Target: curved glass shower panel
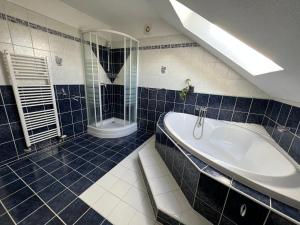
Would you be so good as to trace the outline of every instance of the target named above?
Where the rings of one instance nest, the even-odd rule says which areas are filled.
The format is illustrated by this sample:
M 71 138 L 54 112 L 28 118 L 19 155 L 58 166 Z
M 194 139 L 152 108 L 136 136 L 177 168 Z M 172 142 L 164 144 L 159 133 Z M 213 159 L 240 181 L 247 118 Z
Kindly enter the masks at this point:
M 127 123 L 131 123 L 136 122 L 137 116 L 136 117 L 137 105 L 137 60 L 138 54 L 137 56 L 138 46 L 137 41 L 131 39 L 125 38 L 124 39 L 124 46 L 125 50 L 124 59 L 124 72 L 125 70 L 124 79 L 124 104 L 125 120 Z
M 85 68 L 85 74 L 87 98 L 88 116 L 88 132 L 95 136 L 104 137 L 118 137 L 130 134 L 137 129 L 137 112 L 137 88 L 138 66 L 138 41 L 128 35 L 116 31 L 104 30 L 99 31 L 91 31 L 83 33 L 83 44 Z

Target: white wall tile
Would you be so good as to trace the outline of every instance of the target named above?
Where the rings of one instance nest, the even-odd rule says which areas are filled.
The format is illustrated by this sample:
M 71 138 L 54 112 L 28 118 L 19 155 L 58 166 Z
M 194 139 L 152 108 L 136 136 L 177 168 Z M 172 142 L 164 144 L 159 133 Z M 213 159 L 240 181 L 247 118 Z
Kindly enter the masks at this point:
M 201 47 L 189 47 L 185 48 L 175 48 L 148 50 L 144 50 L 140 51 L 140 69 L 139 86 L 147 87 L 172 89 L 179 90 L 185 86 L 185 81 L 187 78 L 191 79 L 192 83 L 195 87 L 195 91 L 213 94 L 228 95 L 263 98 L 267 97 L 265 93 L 253 85 L 244 78 L 214 56 Z M 182 43 L 193 42 L 179 34 L 174 36 L 156 38 L 142 39 L 140 45 L 142 46 L 162 44 L 173 43 Z M 167 66 L 166 71 L 163 75 L 161 71 L 161 66 Z M 121 83 L 118 79 L 117 78 L 116 82 Z
M 48 33 L 41 31 L 30 28 L 32 40 L 33 48 L 43 50 L 49 50 L 49 42 Z
M 3 20 L 0 20 L 0 42 L 5 43 L 11 43 L 11 39 L 8 27 L 7 21 Z
M 26 55 L 34 56 L 34 52 L 32 48 L 21 46 L 15 45 L 13 46 L 15 54 L 19 54 Z
M 12 43 L 15 45 L 23 46 L 32 48 L 32 43 L 30 31 L 28 27 L 14 23 L 10 22 L 8 22 L 10 32 L 12 40 Z

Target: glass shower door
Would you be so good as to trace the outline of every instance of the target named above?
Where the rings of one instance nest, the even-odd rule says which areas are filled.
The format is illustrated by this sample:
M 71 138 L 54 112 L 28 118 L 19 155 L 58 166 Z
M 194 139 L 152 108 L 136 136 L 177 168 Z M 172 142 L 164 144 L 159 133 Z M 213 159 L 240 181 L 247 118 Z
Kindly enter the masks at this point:
M 130 124 L 136 122 L 136 114 L 137 90 L 137 50 L 138 46 L 137 42 L 132 40 L 125 37 L 124 40 L 124 120 L 126 124 Z
M 95 45 L 98 41 L 97 37 L 95 33 L 85 33 L 84 36 L 84 40 L 86 40 L 84 43 L 84 53 L 85 63 L 86 85 L 87 101 L 88 121 L 89 125 L 97 127 L 102 120 L 101 98 L 99 71 L 98 59 L 99 55 L 98 49 Z

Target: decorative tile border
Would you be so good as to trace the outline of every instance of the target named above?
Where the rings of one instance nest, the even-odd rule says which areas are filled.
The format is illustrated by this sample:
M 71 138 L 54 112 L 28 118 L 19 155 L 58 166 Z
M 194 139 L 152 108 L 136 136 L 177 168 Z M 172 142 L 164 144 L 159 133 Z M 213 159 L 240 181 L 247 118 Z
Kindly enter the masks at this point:
M 59 31 L 42 26 L 34 23 L 29 22 L 25 20 L 20 19 L 16 17 L 12 16 L 2 13 L 0 13 L 0 19 L 6 20 L 17 24 L 32 28 L 33 29 L 49 33 L 50 34 L 61 37 L 81 43 L 81 38 L 76 37 Z
M 165 129 L 163 123 L 164 114 L 163 113 L 157 123 L 156 136 L 156 147 L 175 179 L 192 206 L 198 211 L 215 224 L 223 224 L 224 220 L 229 221 L 229 224 L 236 224 L 226 217 L 234 216 L 226 206 L 229 197 L 234 198 L 232 193 L 240 194 L 241 198 L 245 198 L 244 201 L 249 201 L 249 204 L 254 204 L 256 207 L 267 210 L 265 217 L 261 224 L 267 220 L 267 224 L 278 224 L 271 222 L 280 221 L 286 221 L 283 225 L 300 224 L 300 211 L 292 207 L 273 199 L 268 196 L 261 193 L 238 182 L 216 170 L 183 149 L 171 138 L 170 138 Z M 213 197 L 217 192 L 200 197 L 206 189 L 205 185 L 200 188 L 203 177 L 210 183 L 209 188 L 212 190 L 215 185 L 217 185 L 218 193 L 218 202 L 221 197 L 219 194 L 223 192 L 224 201 L 217 204 L 220 204 L 220 208 L 216 205 L 210 205 L 209 197 Z M 199 199 L 205 199 L 209 201 L 204 202 Z M 274 216 L 271 217 L 274 213 L 276 220 L 272 220 Z M 257 213 L 261 212 L 257 209 Z M 199 188 L 202 190 L 199 193 Z
M 81 43 L 82 39 L 53 29 L 49 28 L 24 20 L 20 19 L 16 17 L 12 16 L 2 13 L 0 13 L 0 19 L 6 20 L 21 25 L 32 28 L 33 29 L 41 31 L 70 40 L 72 40 Z M 167 44 L 155 45 L 141 46 L 140 45 L 139 50 L 148 50 L 161 49 L 180 48 L 197 47 L 201 46 L 198 43 L 194 42 L 186 42 L 188 43 L 183 43 Z M 84 44 L 86 44 L 90 45 L 90 41 L 84 41 Z M 133 51 L 137 48 L 132 48 Z M 96 43 L 91 43 L 94 44 Z
M 201 45 L 195 42 L 186 42 L 188 43 L 183 43 L 169 44 L 153 45 L 141 46 L 140 45 L 139 50 L 149 50 L 162 49 L 179 48 L 185 48 L 194 47 L 198 47 Z

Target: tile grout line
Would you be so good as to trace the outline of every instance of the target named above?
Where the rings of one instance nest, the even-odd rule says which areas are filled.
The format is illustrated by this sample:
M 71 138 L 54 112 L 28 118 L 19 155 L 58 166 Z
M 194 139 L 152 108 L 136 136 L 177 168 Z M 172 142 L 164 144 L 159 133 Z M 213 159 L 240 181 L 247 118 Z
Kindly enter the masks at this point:
M 15 225 L 17 224 L 14 220 L 12 216 L 11 216 L 9 212 L 5 206 L 0 199 L 0 203 L 5 210 L 7 214 L 13 222 Z M 3 213 L 2 217 L 4 215 Z
M 40 199 L 48 209 L 50 209 L 55 216 L 63 222 L 64 225 L 66 223 L 55 213 L 56 212 L 52 210 L 50 206 L 48 206 L 48 204 L 34 191 L 21 177 L 13 171 L 26 186 Z M 9 166 L 8 167 L 12 170 Z
M 47 156 L 46 157 L 36 162 L 31 159 L 27 159 L 30 160 L 32 163 L 30 165 L 34 164 L 38 166 L 38 170 L 40 169 L 46 172 L 46 175 L 43 176 L 49 175 L 53 177 L 56 180 L 38 192 L 39 193 L 43 190 L 50 186 L 57 181 L 58 182 L 60 183 L 73 193 L 78 197 L 79 196 L 63 184 L 51 174 L 38 164 L 37 163 L 47 158 Z M 71 169 L 78 173 L 92 182 L 95 183 L 95 182 L 86 177 L 77 171 L 77 170 L 70 167 L 59 159 L 58 159 L 52 155 L 45 153 L 49 156 L 48 157 L 52 157 L 58 161 L 69 167 Z M 20 177 L 23 182 L 24 183 L 25 183 L 27 187 L 29 185 L 8 165 L 7 165 L 9 169 L 13 172 L 19 177 Z M 78 157 L 81 157 L 69 151 L 67 151 L 64 147 L 63 149 L 67 152 L 69 152 L 69 154 L 73 154 Z M 50 162 L 50 163 L 43 165 L 46 166 L 50 165 L 56 162 Z M 77 182 L 81 179 L 81 178 L 71 184 L 70 186 Z M 98 140 L 96 141 L 89 141 L 93 143 L 94 143 L 98 141 Z M 33 193 L 34 193 L 38 196 L 36 192 L 34 190 Z M 28 174 L 27 173 L 24 177 L 28 175 L 32 173 L 30 173 Z M 39 179 L 35 181 L 31 183 L 33 183 L 39 180 Z M 29 165 L 27 165 L 23 167 L 21 167 L 23 168 L 27 166 Z M 110 171 L 106 171 L 107 174 Z M 68 175 L 69 173 L 66 175 L 62 177 L 64 177 Z M 108 149 L 105 151 L 110 150 L 112 149 Z M 56 195 L 56 196 L 60 194 L 61 192 Z M 54 196 L 52 199 L 53 199 L 56 197 Z M 19 168 L 17 169 L 20 170 L 21 168 Z M 106 158 L 106 160 L 108 159 L 110 158 Z M 84 160 L 88 162 L 90 161 Z M 16 192 L 20 190 L 20 189 L 16 191 Z M 77 145 L 80 147 L 82 146 Z M 70 173 L 73 172 L 72 170 Z M 137 149 L 136 147 L 135 151 Z M 74 158 L 73 162 L 75 160 Z M 96 167 L 100 168 L 97 166 L 96 166 Z M 34 213 L 36 211 L 35 209 Z M 84 148 L 86 147 L 81 147 Z M 88 150 L 91 151 L 93 150 Z M 116 154 L 118 153 L 117 151 Z M 128 155 L 125 157 L 126 158 Z M 31 189 L 30 186 L 29 188 Z M 47 203 L 46 205 L 48 206 Z M 84 141 L 83 139 L 82 141 Z M 98 155 L 100 155 L 99 153 Z M 95 157 L 97 157 L 96 155 Z M 30 213 L 29 215 L 31 215 Z

